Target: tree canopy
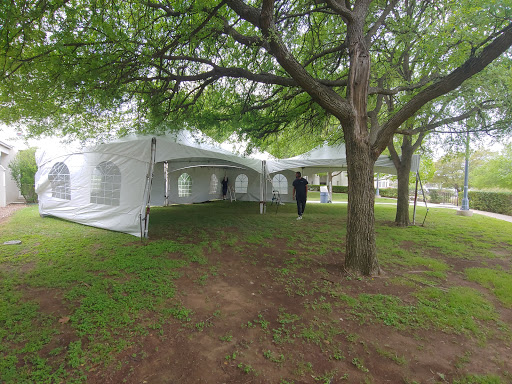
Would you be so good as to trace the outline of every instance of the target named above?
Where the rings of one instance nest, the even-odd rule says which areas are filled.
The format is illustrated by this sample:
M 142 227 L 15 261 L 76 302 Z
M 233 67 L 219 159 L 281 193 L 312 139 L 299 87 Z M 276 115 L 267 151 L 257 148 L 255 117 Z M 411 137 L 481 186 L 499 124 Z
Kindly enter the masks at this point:
M 498 153 L 494 153 L 484 152 L 485 155 L 477 162 L 470 162 L 470 186 L 480 190 L 491 189 L 503 189 L 512 190 L 512 144 L 508 144 Z

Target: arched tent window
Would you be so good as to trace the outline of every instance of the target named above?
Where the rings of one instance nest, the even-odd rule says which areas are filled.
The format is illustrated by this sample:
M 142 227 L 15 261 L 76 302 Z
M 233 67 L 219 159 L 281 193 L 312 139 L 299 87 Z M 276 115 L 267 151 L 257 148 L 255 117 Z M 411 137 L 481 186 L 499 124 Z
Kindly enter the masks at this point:
M 213 195 L 217 194 L 219 181 L 218 180 L 217 176 L 214 174 L 212 174 L 210 179 L 209 194 Z
M 235 182 L 235 193 L 247 193 L 248 183 L 248 177 L 244 174 L 240 174 L 236 177 Z
M 287 179 L 284 175 L 280 174 L 275 174 L 272 180 L 272 185 L 273 191 L 278 191 L 280 195 L 287 194 L 288 194 L 288 184 Z
M 52 193 L 52 197 L 60 199 L 71 200 L 70 181 L 70 173 L 68 168 L 65 164 L 61 162 L 56 162 L 51 169 L 48 176 L 48 180 L 50 181 Z
M 178 179 L 178 196 L 181 197 L 186 197 L 191 196 L 192 183 L 192 179 L 188 173 L 182 173 Z
M 114 163 L 107 161 L 99 164 L 94 170 L 92 175 L 91 190 L 91 196 L 90 201 L 91 203 L 115 206 L 119 206 L 120 202 L 121 174 L 119 169 Z

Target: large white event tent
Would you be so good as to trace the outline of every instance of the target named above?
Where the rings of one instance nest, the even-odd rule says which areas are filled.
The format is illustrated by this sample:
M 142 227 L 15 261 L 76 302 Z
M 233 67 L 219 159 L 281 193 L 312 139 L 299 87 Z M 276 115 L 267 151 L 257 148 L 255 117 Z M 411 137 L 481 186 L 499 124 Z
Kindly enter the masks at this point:
M 347 169 L 346 154 L 345 144 L 331 145 L 325 145 L 314 148 L 310 151 L 295 157 L 273 161 L 268 163 L 268 169 L 270 173 L 274 173 L 284 170 L 300 171 L 303 175 L 307 175 L 311 176 L 315 174 L 329 172 L 338 171 Z M 396 169 L 392 161 L 388 156 L 380 156 L 376 162 L 374 167 L 374 171 L 386 174 L 396 174 Z
M 282 202 L 292 201 L 292 185 L 295 171 L 299 170 L 306 174 L 346 169 L 345 150 L 343 145 L 332 147 L 321 147 L 294 158 L 278 160 L 264 160 L 242 157 L 222 149 L 210 140 L 197 139 L 187 131 L 181 131 L 176 135 L 132 137 L 75 151 L 59 153 L 57 149 L 36 151 L 38 170 L 36 176 L 36 191 L 39 197 L 39 211 L 42 216 L 53 216 L 87 225 L 126 233 L 140 237 L 148 237 L 149 206 L 165 206 L 171 204 L 196 203 L 222 198 L 221 181 L 225 176 L 229 179 L 231 196 L 237 200 L 260 202 L 260 213 L 265 212 L 265 203 L 273 197 L 268 191 L 279 191 Z M 376 172 L 396 174 L 393 162 L 384 156 L 376 163 Z

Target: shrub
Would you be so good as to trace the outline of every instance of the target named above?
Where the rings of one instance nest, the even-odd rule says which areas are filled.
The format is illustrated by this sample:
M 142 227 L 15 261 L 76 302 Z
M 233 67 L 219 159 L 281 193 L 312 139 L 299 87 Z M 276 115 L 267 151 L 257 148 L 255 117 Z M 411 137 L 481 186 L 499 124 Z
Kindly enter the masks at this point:
M 332 186 L 332 192 L 335 193 L 348 193 L 348 186 Z M 319 191 L 320 189 L 320 185 L 316 185 L 310 184 L 308 186 L 308 190 L 313 191 Z
M 333 189 L 333 193 L 348 193 L 348 186 L 333 186 L 332 189 Z
M 382 197 L 397 198 L 398 196 L 398 192 L 397 188 L 384 188 L 386 189 L 379 188 L 379 195 Z
M 37 166 L 35 158 L 35 154 L 36 148 L 28 148 L 30 149 L 19 151 L 14 158 L 8 165 L 12 177 L 24 198 L 29 203 L 37 202 L 37 196 L 34 189 L 35 179 L 35 174 L 37 170 Z
M 503 192 L 481 191 L 468 191 L 468 197 L 470 204 L 470 208 L 478 210 L 503 214 L 508 215 L 512 215 L 512 192 Z

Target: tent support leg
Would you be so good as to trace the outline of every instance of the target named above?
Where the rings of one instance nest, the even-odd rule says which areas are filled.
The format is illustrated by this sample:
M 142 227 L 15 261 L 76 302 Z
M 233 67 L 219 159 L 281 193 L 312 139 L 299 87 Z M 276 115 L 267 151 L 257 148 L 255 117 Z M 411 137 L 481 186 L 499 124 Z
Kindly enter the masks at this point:
M 154 168 L 156 157 L 156 139 L 157 138 L 153 137 L 151 143 L 151 156 L 148 169 L 144 194 L 145 201 L 144 202 L 144 212 L 141 212 L 141 239 L 148 239 L 149 218 L 152 183 L 153 179 L 154 172 Z

